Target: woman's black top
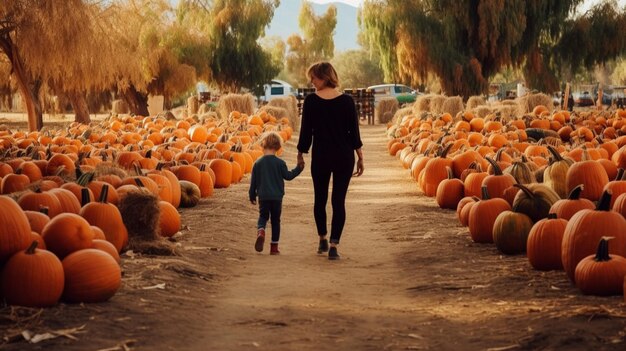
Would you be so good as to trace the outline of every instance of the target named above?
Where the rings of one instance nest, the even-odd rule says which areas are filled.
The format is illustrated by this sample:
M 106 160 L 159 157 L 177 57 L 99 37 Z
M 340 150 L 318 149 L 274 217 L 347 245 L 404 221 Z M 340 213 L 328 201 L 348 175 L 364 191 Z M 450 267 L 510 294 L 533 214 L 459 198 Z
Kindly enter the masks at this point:
M 300 133 L 297 149 L 303 153 L 308 153 L 312 143 L 312 160 L 321 157 L 330 160 L 354 160 L 354 150 L 362 147 L 359 130 L 359 123 L 354 101 L 351 96 L 344 94 L 332 99 L 324 99 L 315 94 L 309 94 L 304 100 Z

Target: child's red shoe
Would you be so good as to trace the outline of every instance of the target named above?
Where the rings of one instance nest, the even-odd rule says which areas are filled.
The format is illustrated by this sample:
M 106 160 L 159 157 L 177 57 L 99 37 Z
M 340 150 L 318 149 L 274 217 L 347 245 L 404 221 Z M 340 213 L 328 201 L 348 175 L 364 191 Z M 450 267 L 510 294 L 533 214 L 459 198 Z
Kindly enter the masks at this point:
M 257 238 L 255 244 L 255 249 L 257 252 L 261 252 L 263 251 L 265 236 L 265 229 L 263 228 L 259 228 L 257 232 Z
M 278 248 L 278 243 L 271 243 L 270 246 L 270 255 L 279 255 L 280 253 L 279 249 Z

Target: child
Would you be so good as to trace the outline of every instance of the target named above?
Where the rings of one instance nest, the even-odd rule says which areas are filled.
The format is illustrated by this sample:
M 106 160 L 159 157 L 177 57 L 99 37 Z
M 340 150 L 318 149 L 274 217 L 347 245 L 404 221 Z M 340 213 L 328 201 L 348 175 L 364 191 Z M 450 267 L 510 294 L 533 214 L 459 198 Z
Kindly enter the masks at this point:
M 262 252 L 265 238 L 265 227 L 267 222 L 271 217 L 272 235 L 270 249 L 270 255 L 279 255 L 278 243 L 280 236 L 280 220 L 282 204 L 282 199 L 284 195 L 284 179 L 291 180 L 300 174 L 304 168 L 304 163 L 300 163 L 293 170 L 289 171 L 285 162 L 276 156 L 276 152 L 281 148 L 281 138 L 276 132 L 270 132 L 263 138 L 262 143 L 264 150 L 264 155 L 257 160 L 252 169 L 249 193 L 249 197 L 252 204 L 256 204 L 256 198 L 259 197 L 259 217 L 257 225 L 257 237 L 255 245 L 255 251 Z

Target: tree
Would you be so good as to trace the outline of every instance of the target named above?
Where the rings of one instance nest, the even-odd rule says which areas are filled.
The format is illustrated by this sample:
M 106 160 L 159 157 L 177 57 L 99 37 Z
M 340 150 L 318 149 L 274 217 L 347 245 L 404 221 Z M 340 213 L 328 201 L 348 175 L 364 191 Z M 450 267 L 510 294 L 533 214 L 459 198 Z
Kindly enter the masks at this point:
M 372 57 L 372 54 L 364 50 L 349 50 L 340 54 L 333 59 L 333 64 L 340 78 L 340 85 L 345 88 L 354 88 L 365 87 L 382 83 L 384 78 L 383 72 L 378 63 L 378 57 Z
M 558 89 L 557 75 L 561 66 L 603 62 L 624 51 L 623 38 L 618 38 L 615 32 L 619 32 L 619 16 L 605 16 L 611 13 L 605 9 L 615 7 L 615 3 L 607 3 L 603 9 L 605 17 L 598 16 L 598 8 L 577 18 L 567 19 L 583 1 L 579 0 L 566 0 L 562 1 L 540 0 L 535 1 L 515 0 L 500 1 L 495 0 L 459 1 L 449 0 L 366 0 L 363 9 L 363 23 L 370 45 L 376 45 L 381 53 L 381 63 L 387 79 L 413 83 L 423 81 L 431 71 L 440 78 L 442 87 L 447 94 L 468 96 L 486 92 L 489 79 L 505 67 L 521 68 L 529 85 L 536 89 L 551 91 Z M 573 41 L 582 28 L 594 28 L 591 37 L 596 42 L 583 50 L 582 57 L 586 57 L 588 51 L 600 45 L 607 45 L 606 49 L 600 51 L 581 61 L 560 53 L 566 53 L 565 46 L 573 52 L 582 49 Z
M 264 29 L 270 22 L 275 9 L 279 4 L 279 0 L 217 0 L 207 3 L 198 0 L 194 2 L 204 9 L 207 15 L 208 24 L 205 29 L 210 41 L 208 61 L 214 83 L 224 92 L 239 92 L 241 88 L 254 89 L 271 80 L 280 70 L 272 58 L 271 54 L 262 48 L 258 40 L 264 33 Z
M 29 129 L 36 130 L 42 127 L 42 110 L 39 93 L 42 86 L 47 85 L 60 88 L 78 103 L 85 98 L 83 92 L 86 88 L 94 88 L 101 84 L 105 77 L 113 75 L 110 66 L 101 64 L 97 50 L 101 49 L 95 33 L 100 6 L 79 0 L 54 1 L 50 0 L 33 1 L 23 0 L 0 1 L 0 50 L 8 58 L 16 85 L 24 101 L 28 117 Z M 77 119 L 89 118 L 88 114 L 78 115 Z
M 315 15 L 313 8 L 309 2 L 305 0 L 302 5 L 299 16 L 299 26 L 303 33 L 302 36 L 295 34 L 287 38 L 288 52 L 286 59 L 286 66 L 288 74 L 300 85 L 307 85 L 308 79 L 305 74 L 307 69 L 312 63 L 323 60 L 329 60 L 333 58 L 334 52 L 334 45 L 333 36 L 337 22 L 337 10 L 334 5 L 330 5 L 324 15 L 319 16 Z

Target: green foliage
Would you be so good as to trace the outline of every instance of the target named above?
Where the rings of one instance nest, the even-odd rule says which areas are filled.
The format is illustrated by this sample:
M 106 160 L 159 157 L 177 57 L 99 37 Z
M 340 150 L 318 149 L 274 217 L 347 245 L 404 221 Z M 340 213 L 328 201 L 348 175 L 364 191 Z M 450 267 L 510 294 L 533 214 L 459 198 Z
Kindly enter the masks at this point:
M 299 16 L 299 26 L 303 33 L 302 36 L 295 34 L 291 36 L 287 39 L 288 51 L 286 59 L 286 67 L 287 73 L 297 85 L 302 86 L 307 84 L 306 70 L 312 63 L 324 60 L 330 60 L 334 54 L 334 45 L 333 36 L 337 22 L 337 10 L 334 5 L 330 5 L 325 14 L 319 16 L 315 15 L 313 8 L 308 1 L 304 1 Z
M 332 62 L 340 78 L 340 85 L 344 88 L 360 88 L 382 83 L 384 78 L 382 70 L 378 64 L 378 58 L 373 56 L 368 52 L 364 50 L 350 50 L 340 54 L 333 59 Z
M 414 85 L 425 80 L 431 71 L 440 78 L 444 92 L 450 95 L 470 96 L 486 92 L 489 79 L 505 67 L 521 68 L 530 87 L 541 90 L 550 91 L 558 88 L 557 75 L 565 64 L 576 66 L 581 62 L 585 65 L 602 62 L 624 51 L 624 35 L 619 37 L 620 27 L 623 35 L 623 14 L 616 12 L 613 1 L 601 6 L 575 20 L 566 20 L 583 1 L 579 0 L 554 1 L 550 0 L 509 0 L 505 1 L 493 0 L 460 1 L 450 0 L 366 0 L 362 13 L 362 23 L 369 44 L 377 47 L 381 54 L 381 63 L 387 80 L 402 81 Z M 562 46 L 567 46 L 572 52 L 582 50 L 575 59 L 573 55 L 555 55 L 553 51 L 565 50 Z M 594 38 L 581 47 L 576 41 L 582 35 Z
M 279 4 L 279 0 L 214 0 L 209 12 L 210 23 L 208 30 L 211 46 L 210 66 L 214 81 L 223 92 L 238 92 L 242 87 L 252 89 L 256 88 L 269 81 L 279 73 L 279 69 L 269 52 L 265 51 L 257 41 L 264 33 L 264 29 L 270 22 L 275 9 Z

